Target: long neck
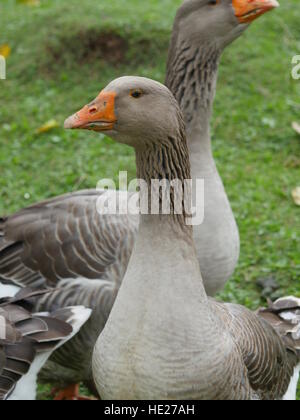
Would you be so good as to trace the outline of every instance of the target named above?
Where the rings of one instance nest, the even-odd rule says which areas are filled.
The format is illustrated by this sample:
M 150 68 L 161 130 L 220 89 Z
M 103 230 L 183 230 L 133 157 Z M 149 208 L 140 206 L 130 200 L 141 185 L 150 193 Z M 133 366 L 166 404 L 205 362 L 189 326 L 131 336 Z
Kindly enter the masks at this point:
M 168 139 L 166 143 L 159 146 L 153 146 L 143 151 L 138 151 L 136 155 L 138 179 L 141 179 L 146 187 L 146 194 L 141 190 L 141 199 L 146 198 L 147 213 L 161 216 L 175 227 L 182 230 L 189 236 L 192 234 L 190 226 L 188 227 L 186 221 L 190 214 L 191 202 L 188 180 L 191 179 L 189 158 L 187 146 L 185 142 L 180 144 L 173 143 L 172 139 Z M 153 218 L 154 222 L 157 218 Z
M 180 280 L 178 287 L 182 287 L 181 279 L 189 273 L 188 280 L 190 292 L 196 288 L 198 299 L 206 301 L 207 297 L 203 286 L 194 244 L 192 227 L 186 224 L 186 218 L 189 214 L 191 199 L 191 189 L 185 187 L 185 180 L 191 180 L 189 157 L 183 121 L 182 119 L 176 135 L 163 138 L 144 149 L 136 151 L 137 169 L 137 177 L 145 181 L 148 191 L 152 190 L 152 198 L 148 193 L 148 199 L 159 200 L 159 214 L 145 214 L 141 216 L 139 230 L 131 262 L 137 272 L 139 266 L 143 272 L 143 279 L 147 284 L 149 277 L 154 284 L 158 281 L 162 288 L 166 288 Z M 183 193 L 182 214 L 176 214 L 174 202 L 176 198 L 175 191 L 171 192 L 170 214 L 162 214 L 162 192 L 152 188 L 152 180 L 165 180 L 171 182 L 175 180 L 183 186 Z M 152 267 L 155 260 L 156 266 Z M 136 282 L 140 285 L 140 279 Z
M 137 175 L 138 179 L 142 180 L 146 188 L 146 195 L 141 188 L 141 197 L 147 199 L 147 205 L 148 215 L 141 220 L 153 220 L 153 223 L 157 223 L 157 219 L 163 219 L 174 227 L 175 230 L 182 231 L 191 241 L 192 233 L 192 228 L 186 224 L 187 219 L 190 214 L 191 204 L 191 192 L 188 187 L 188 182 L 191 178 L 189 155 L 186 139 L 185 128 L 181 113 L 178 112 L 178 119 L 179 123 L 178 130 L 175 130 L 173 135 L 168 135 L 148 144 L 146 148 L 136 150 Z M 166 194 L 169 194 L 169 214 L 164 214 L 164 205 L 167 199 Z M 151 214 L 154 203 L 157 203 L 156 208 L 156 214 Z
M 212 112 L 212 108 L 215 95 L 220 54 L 218 50 L 212 46 L 210 47 L 182 39 L 180 31 L 175 25 L 172 38 L 169 55 L 167 69 L 166 84 L 170 89 L 176 98 L 183 112 L 187 128 L 188 147 L 190 152 L 193 175 L 197 174 L 197 168 L 208 169 L 213 162 L 210 131 L 210 121 Z

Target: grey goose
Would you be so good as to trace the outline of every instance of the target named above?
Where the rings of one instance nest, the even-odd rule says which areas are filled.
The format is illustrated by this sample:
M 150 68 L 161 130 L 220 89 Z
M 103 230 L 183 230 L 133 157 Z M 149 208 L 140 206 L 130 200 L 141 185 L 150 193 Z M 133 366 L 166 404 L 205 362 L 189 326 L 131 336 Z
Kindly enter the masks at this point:
M 40 299 L 37 309 L 50 311 L 65 304 L 72 305 L 82 304 L 92 308 L 94 313 L 86 327 L 69 345 L 64 347 L 56 359 L 60 366 L 49 364 L 43 380 L 52 380 L 62 385 L 91 379 L 91 367 L 89 362 L 94 344 L 107 319 L 124 275 L 135 242 L 139 221 L 138 217 L 128 216 L 104 216 L 97 213 L 96 202 L 102 192 L 89 190 L 69 194 L 42 202 L 25 209 L 11 216 L 0 219 L 0 275 L 4 281 L 22 286 L 39 287 L 60 287 L 61 291 Z M 212 156 L 209 125 L 216 85 L 219 59 L 225 47 L 239 37 L 253 19 L 278 5 L 274 0 L 249 2 L 245 0 L 223 0 L 216 2 L 205 0 L 185 0 L 179 10 L 175 20 L 168 62 L 166 82 L 181 105 L 186 120 L 193 179 L 205 178 L 205 219 L 203 224 L 195 228 L 194 234 L 198 258 L 201 265 L 205 287 L 208 294 L 213 295 L 222 288 L 233 272 L 239 256 L 239 235 L 232 211 Z M 76 355 L 76 363 L 69 354 Z M 53 373 L 60 371 L 58 378 Z
M 108 320 L 96 344 L 93 359 L 94 379 L 99 393 L 103 399 L 116 400 L 204 400 L 278 400 L 286 398 L 288 392 L 294 392 L 300 363 L 300 298 L 284 298 L 266 310 L 261 310 L 256 314 L 241 306 L 218 302 L 207 297 L 202 279 L 191 227 L 187 224 L 190 213 L 191 193 L 184 183 L 191 177 L 189 157 L 183 118 L 178 104 L 169 90 L 158 82 L 138 77 L 123 77 L 112 82 L 101 92 L 94 105 L 98 108 L 97 117 L 91 114 L 85 118 L 80 114 L 70 117 L 65 124 L 70 128 L 105 130 L 111 138 L 135 148 L 138 178 L 145 181 L 152 196 L 156 194 L 162 208 L 162 194 L 152 189 L 152 180 L 180 180 L 183 186 L 185 201 L 180 214 L 175 208 L 176 191 L 171 192 L 170 214 L 152 214 L 150 202 L 148 214 L 141 214 L 138 234 L 126 273 Z

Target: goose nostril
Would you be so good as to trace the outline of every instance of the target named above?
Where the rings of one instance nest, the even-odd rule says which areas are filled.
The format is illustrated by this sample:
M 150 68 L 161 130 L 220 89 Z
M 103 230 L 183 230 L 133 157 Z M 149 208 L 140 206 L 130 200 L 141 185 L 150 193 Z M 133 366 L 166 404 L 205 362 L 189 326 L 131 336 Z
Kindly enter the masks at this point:
M 89 109 L 89 113 L 92 114 L 96 113 L 98 111 L 96 107 L 93 107 Z

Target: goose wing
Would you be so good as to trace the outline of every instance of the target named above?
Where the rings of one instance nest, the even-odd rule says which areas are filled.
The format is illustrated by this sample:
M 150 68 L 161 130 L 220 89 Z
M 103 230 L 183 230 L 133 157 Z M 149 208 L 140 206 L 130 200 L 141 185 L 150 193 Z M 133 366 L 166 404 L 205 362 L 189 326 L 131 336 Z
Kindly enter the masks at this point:
M 60 279 L 72 279 L 82 277 L 90 279 L 105 278 L 110 269 L 117 261 L 120 243 L 130 252 L 133 245 L 132 238 L 138 228 L 138 218 L 125 216 L 99 215 L 97 208 L 97 201 L 104 191 L 88 190 L 69 194 L 45 201 L 25 209 L 9 217 L 0 219 L 0 278 L 5 282 L 10 282 L 23 287 L 55 287 Z
M 283 399 L 294 376 L 296 366 L 300 363 L 300 345 L 299 341 L 300 327 L 300 316 L 295 323 L 296 313 L 300 311 L 300 306 L 295 306 L 288 311 L 294 313 L 293 321 L 287 325 L 284 319 L 284 310 L 280 313 L 274 311 L 273 306 L 267 309 L 263 309 L 254 313 L 239 305 L 217 303 L 217 309 L 236 343 L 240 349 L 245 364 L 247 368 L 250 384 L 255 393 L 263 400 L 270 400 Z

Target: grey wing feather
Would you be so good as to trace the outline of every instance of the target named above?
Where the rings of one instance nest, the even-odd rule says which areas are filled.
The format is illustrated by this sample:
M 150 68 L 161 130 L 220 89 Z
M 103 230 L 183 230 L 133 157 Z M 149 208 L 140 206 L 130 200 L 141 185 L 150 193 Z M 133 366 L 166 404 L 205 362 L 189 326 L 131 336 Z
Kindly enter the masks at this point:
M 68 308 L 62 309 L 56 314 L 51 315 L 35 314 L 24 309 L 23 305 L 25 299 L 42 296 L 43 291 L 33 292 L 32 289 L 24 289 L 18 295 L 18 297 L 3 299 L 0 304 L 0 333 L 0 400 L 6 399 L 10 396 L 21 377 L 27 373 L 37 354 L 44 351 L 53 351 L 61 340 L 66 340 L 73 332 L 72 322 L 68 321 L 73 314 L 73 308 Z M 45 290 L 44 295 L 50 292 Z
M 286 345 L 283 335 L 264 317 L 260 313 L 256 314 L 239 305 L 217 303 L 216 306 L 221 315 L 234 340 L 239 347 L 242 354 L 244 362 L 247 368 L 249 380 L 252 388 L 259 396 L 262 400 L 271 400 L 282 399 L 287 391 L 296 366 L 300 362 L 300 358 L 295 357 L 295 348 Z
M 105 278 L 107 272 L 116 261 L 116 254 L 121 240 L 135 233 L 138 226 L 138 219 L 125 216 L 99 215 L 97 211 L 97 201 L 103 192 L 94 190 L 88 190 L 66 195 L 45 201 L 25 209 L 9 217 L 0 219 L 0 277 L 6 282 L 10 282 L 25 287 L 56 286 L 59 280 L 82 277 L 90 279 Z

